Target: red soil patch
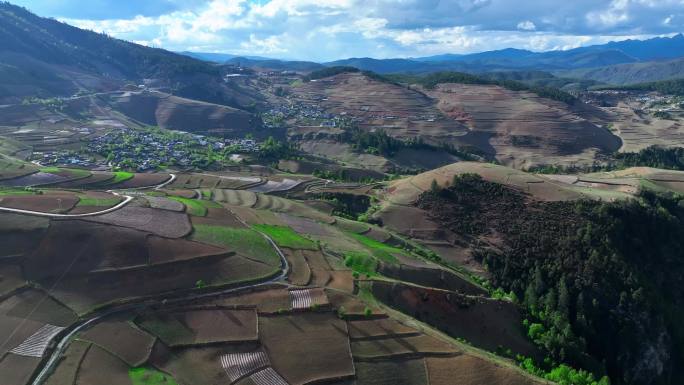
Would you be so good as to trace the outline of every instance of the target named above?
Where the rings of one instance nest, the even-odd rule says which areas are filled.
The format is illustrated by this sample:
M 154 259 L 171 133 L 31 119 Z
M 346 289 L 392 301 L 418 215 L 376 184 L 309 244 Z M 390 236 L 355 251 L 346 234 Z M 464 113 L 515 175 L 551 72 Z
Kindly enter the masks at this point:
M 308 285 L 311 280 L 311 271 L 307 262 L 300 250 L 282 249 L 290 265 L 290 270 L 288 276 L 288 281 L 294 285 L 303 286 Z
M 192 227 L 186 214 L 163 210 L 140 207 L 127 206 L 113 212 L 84 219 L 88 221 L 107 224 L 131 228 L 152 233 L 167 238 L 181 238 L 191 233 Z
M 41 195 L 26 195 L 8 196 L 0 197 L 0 206 L 9 208 L 48 213 L 63 213 L 67 212 L 73 208 L 79 200 L 74 194 L 65 193 L 61 194 L 52 193 Z
M 0 362 L 0 376 L 3 385 L 27 385 L 34 371 L 41 362 L 41 358 L 19 356 L 14 354 L 7 354 Z
M 288 290 L 284 288 L 275 288 L 271 289 L 262 289 L 244 293 L 234 296 L 222 298 L 218 300 L 212 301 L 212 303 L 223 306 L 240 305 L 248 305 L 255 306 L 260 314 L 273 314 L 283 310 L 290 310 L 291 306 L 290 296 Z
M 376 281 L 373 285 L 373 294 L 381 301 L 419 320 L 427 323 L 454 337 L 463 338 L 476 346 L 493 352 L 500 346 L 510 348 L 513 352 L 529 356 L 535 356 L 537 351 L 524 335 L 521 326 L 522 318 L 516 305 L 505 301 L 498 301 L 480 297 L 469 297 L 453 292 L 428 289 L 400 284 Z
M 0 313 L 4 313 L 8 316 L 57 326 L 66 327 L 74 323 L 77 319 L 76 315 L 69 309 L 56 301 L 47 294 L 36 289 L 28 289 L 14 295 L 0 304 Z
M 54 372 L 50 375 L 44 385 L 73 385 L 76 379 L 77 372 L 80 364 L 90 348 L 91 344 L 83 341 L 73 340 L 63 355 Z
M 229 252 L 225 249 L 207 244 L 190 241 L 183 239 L 171 239 L 154 236 L 150 236 L 147 240 L 147 244 L 149 252 L 149 264 L 153 265 L 155 264 L 168 263 L 199 258 L 214 256 L 227 256 Z
M 466 354 L 450 358 L 426 358 L 429 381 L 430 385 L 450 385 L 454 384 L 465 385 L 479 385 L 483 384 L 494 385 L 521 385 L 542 384 L 547 382 L 534 379 L 521 373 L 518 369 L 504 367 L 498 364 L 476 357 Z
M 128 374 L 129 367 L 123 361 L 94 344 L 88 351 L 81 364 L 74 385 L 87 385 L 100 384 L 106 379 L 106 385 L 130 385 L 131 381 Z
M 357 380 L 361 383 L 367 385 L 428 385 L 427 374 L 424 359 L 415 359 L 411 360 L 397 360 L 377 362 L 355 362 Z
M 263 345 L 270 358 L 273 368 L 291 384 L 302 384 L 334 379 L 340 379 L 354 376 L 354 367 L 349 346 L 346 324 L 332 314 L 316 313 L 259 318 L 259 328 Z
M 155 341 L 154 337 L 135 327 L 128 320 L 108 320 L 96 324 L 80 334 L 80 338 L 94 343 L 115 355 L 132 367 L 140 366 L 146 362 L 150 354 Z
M 54 185 L 55 187 L 64 188 L 85 188 L 103 183 L 110 180 L 114 178 L 114 174 L 110 173 L 92 173 L 91 175 L 85 178 L 72 181 L 62 182 Z
M 355 359 L 364 361 L 391 358 L 395 359 L 400 358 L 413 358 L 429 356 L 452 356 L 460 353 L 460 350 L 450 344 L 427 335 L 418 335 L 420 336 L 393 337 L 382 339 L 360 340 L 352 341 L 351 346 Z
M 368 306 L 368 305 L 352 295 L 333 290 L 326 289 L 326 293 L 329 301 L 335 310 L 340 311 L 342 308 L 347 318 L 355 318 L 362 317 L 366 320 L 365 312 L 366 308 L 370 308 L 372 312 L 370 317 L 387 316 L 381 311 Z
M 211 344 L 229 342 L 233 343 L 256 342 L 258 338 L 256 310 L 202 309 L 184 311 L 156 313 L 144 316 L 137 320 L 138 324 L 161 339 L 167 345 L 173 347 Z
M 355 339 L 372 339 L 384 337 L 413 336 L 420 334 L 418 330 L 404 325 L 394 320 L 387 318 L 381 318 L 383 319 L 363 320 L 349 321 L 348 324 L 350 338 Z
M 82 274 L 95 270 L 141 265 L 145 265 L 148 260 L 148 256 L 146 244 L 146 234 L 135 230 L 85 222 L 86 221 L 55 220 L 36 251 L 24 261 L 24 270 L 28 279 L 36 280 L 64 274 Z

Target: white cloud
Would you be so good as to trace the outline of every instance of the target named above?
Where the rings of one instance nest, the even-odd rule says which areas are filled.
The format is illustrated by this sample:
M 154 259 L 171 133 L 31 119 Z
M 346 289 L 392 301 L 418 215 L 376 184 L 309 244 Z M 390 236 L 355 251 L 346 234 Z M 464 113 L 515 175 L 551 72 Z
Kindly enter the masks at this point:
M 107 33 L 113 36 L 174 50 L 201 49 L 211 51 L 269 55 L 324 61 L 353 56 L 402 57 L 443 53 L 465 53 L 510 47 L 534 50 L 565 49 L 628 37 L 661 35 L 675 32 L 680 15 L 684 15 L 684 0 L 613 0 L 609 1 L 583 0 L 517 0 L 513 6 L 509 0 L 277 0 L 259 2 L 252 0 L 207 0 L 158 16 L 138 16 L 127 19 L 97 20 L 64 20 L 77 26 Z
M 525 31 L 532 31 L 536 30 L 536 25 L 531 21 L 527 20 L 525 21 L 519 22 L 517 25 L 517 29 Z

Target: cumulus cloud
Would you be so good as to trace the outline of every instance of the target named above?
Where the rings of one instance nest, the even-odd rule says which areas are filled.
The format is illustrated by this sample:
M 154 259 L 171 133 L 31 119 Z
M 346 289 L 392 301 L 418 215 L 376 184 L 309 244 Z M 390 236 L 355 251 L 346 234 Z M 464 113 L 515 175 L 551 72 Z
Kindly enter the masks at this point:
M 220 0 L 149 0 L 144 3 L 173 3 L 169 11 L 158 14 L 140 13 L 130 17 L 95 19 L 64 16 L 60 19 L 78 26 L 107 33 L 114 36 L 174 50 L 200 49 L 208 51 L 266 55 L 324 61 L 353 56 L 400 57 L 448 53 L 465 53 L 510 47 L 536 50 L 563 49 L 615 40 L 677 33 L 683 26 L 684 0 L 615 0 L 607 1 L 585 0 L 516 0 L 514 5 L 508 0 Z
M 528 31 L 532 31 L 536 30 L 536 25 L 531 21 L 528 20 L 520 22 L 516 25 L 519 30 Z

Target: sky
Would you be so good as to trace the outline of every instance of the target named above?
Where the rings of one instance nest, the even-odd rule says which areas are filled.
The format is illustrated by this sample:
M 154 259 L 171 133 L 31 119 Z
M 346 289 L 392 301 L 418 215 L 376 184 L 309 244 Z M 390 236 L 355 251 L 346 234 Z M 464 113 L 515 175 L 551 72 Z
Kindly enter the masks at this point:
M 670 35 L 684 31 L 684 0 L 113 0 L 9 0 L 42 16 L 52 17 L 76 26 L 100 32 L 141 44 L 179 51 L 212 52 L 316 61 L 320 62 L 352 57 L 390 58 L 395 57 L 420 57 L 447 53 L 462 54 L 513 47 L 538 51 L 566 49 L 618 40 L 637 39 Z

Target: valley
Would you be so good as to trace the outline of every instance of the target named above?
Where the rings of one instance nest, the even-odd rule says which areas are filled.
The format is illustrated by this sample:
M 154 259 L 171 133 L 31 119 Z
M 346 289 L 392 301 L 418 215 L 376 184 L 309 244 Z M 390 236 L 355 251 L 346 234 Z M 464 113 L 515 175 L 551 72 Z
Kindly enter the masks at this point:
M 682 383 L 684 279 L 684 103 L 676 63 L 684 53 L 682 35 L 542 52 L 508 49 L 472 54 L 390 59 L 355 58 L 321 63 L 184 51 L 180 54 L 122 40 L 37 15 L 9 3 L 0 3 L 0 158 L 0 384 L 5 385 L 315 385 L 543 385 L 666 385 Z M 638 71 L 642 66 L 658 73 L 652 76 Z

